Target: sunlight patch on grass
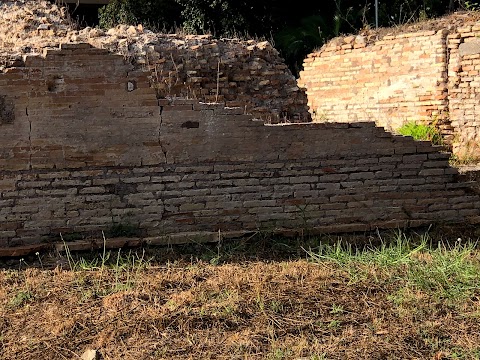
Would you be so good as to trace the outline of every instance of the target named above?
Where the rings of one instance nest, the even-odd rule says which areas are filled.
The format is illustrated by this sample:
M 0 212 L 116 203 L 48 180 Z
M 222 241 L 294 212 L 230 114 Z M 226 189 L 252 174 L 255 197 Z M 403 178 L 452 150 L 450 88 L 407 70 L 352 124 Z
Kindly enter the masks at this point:
M 354 282 L 368 278 L 373 281 L 372 272 L 381 272 L 404 284 L 413 293 L 418 289 L 438 298 L 456 301 L 470 298 L 476 294 L 480 293 L 480 254 L 477 248 L 478 243 L 470 241 L 466 242 L 458 241 L 453 245 L 441 241 L 436 244 L 426 234 L 415 240 L 407 238 L 404 233 L 398 232 L 394 238 L 389 241 L 382 239 L 380 245 L 369 245 L 359 248 L 340 240 L 333 244 L 322 244 L 316 249 L 307 251 L 311 261 L 319 263 L 334 263 L 342 270 L 349 274 L 350 280 Z M 398 299 L 401 292 L 406 292 L 404 287 L 400 292 L 392 297 Z

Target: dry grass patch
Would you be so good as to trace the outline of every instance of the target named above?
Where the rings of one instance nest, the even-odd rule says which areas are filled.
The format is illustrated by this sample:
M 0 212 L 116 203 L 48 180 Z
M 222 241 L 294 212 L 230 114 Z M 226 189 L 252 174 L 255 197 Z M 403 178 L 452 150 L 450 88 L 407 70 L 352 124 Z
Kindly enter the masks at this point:
M 26 268 L 0 270 L 0 358 L 5 359 L 78 359 L 86 349 L 96 349 L 104 359 L 398 359 L 480 359 L 480 280 L 479 251 L 471 244 L 448 247 L 429 244 L 421 239 L 413 241 L 398 237 L 383 244 L 356 249 L 341 244 L 311 244 L 309 252 L 303 251 L 303 257 L 277 261 L 249 259 L 218 261 L 219 256 L 226 253 L 215 250 L 215 265 L 203 255 L 171 261 L 146 260 L 145 254 L 111 255 L 109 261 L 84 261 L 84 268 L 80 270 L 78 260 L 72 259 L 75 271 L 60 268 L 48 269 Z

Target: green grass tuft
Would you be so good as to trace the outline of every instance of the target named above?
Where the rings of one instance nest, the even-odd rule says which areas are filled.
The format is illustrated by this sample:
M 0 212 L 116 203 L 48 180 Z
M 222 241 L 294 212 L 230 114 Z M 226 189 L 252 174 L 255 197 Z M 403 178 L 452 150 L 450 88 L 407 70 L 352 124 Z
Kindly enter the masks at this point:
M 338 241 L 332 245 L 322 244 L 316 249 L 307 252 L 311 260 L 320 263 L 334 263 L 347 273 L 353 283 L 371 276 L 373 272 L 388 274 L 392 281 L 402 282 L 404 286 L 403 290 L 412 292 L 421 291 L 438 299 L 442 299 L 453 303 L 475 297 L 480 294 L 480 256 L 477 250 L 477 243 L 470 241 L 464 243 L 457 241 L 454 245 L 442 242 L 434 243 L 426 234 L 415 240 L 407 238 L 404 233 L 398 232 L 393 240 L 387 241 L 382 240 L 379 246 L 366 246 L 362 248 L 354 248 L 351 244 Z M 400 293 L 395 296 L 395 302 L 399 302 Z
M 414 121 L 410 121 L 398 129 L 398 131 L 401 135 L 414 137 L 413 138 L 418 141 L 429 141 L 436 145 L 442 145 L 442 137 L 440 133 L 434 124 L 427 125 L 425 124 L 418 124 Z

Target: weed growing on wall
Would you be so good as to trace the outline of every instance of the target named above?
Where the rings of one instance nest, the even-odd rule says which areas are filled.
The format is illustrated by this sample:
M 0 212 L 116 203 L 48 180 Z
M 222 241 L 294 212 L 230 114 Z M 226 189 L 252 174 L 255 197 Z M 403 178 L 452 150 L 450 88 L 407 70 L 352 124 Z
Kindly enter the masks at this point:
M 456 167 L 460 166 L 473 165 L 480 163 L 480 159 L 477 157 L 467 154 L 463 154 L 459 155 L 452 154 L 451 158 L 450 159 L 450 165 Z
M 418 124 L 414 121 L 410 121 L 398 129 L 398 131 L 401 135 L 413 137 L 416 140 L 430 141 L 436 145 L 442 145 L 442 138 L 440 133 L 434 124 L 426 125 L 428 124 Z
M 457 133 L 454 139 L 454 154 L 451 155 L 450 164 L 453 166 L 471 165 L 480 163 L 480 159 L 478 155 L 476 155 L 478 152 L 478 146 L 475 140 L 467 140 L 461 139 L 458 133 Z

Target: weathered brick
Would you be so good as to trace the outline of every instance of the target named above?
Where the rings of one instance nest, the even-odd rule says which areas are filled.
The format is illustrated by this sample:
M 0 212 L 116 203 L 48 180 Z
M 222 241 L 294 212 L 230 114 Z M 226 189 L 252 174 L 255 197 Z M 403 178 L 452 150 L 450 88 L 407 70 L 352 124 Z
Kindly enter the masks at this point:
M 78 193 L 78 189 L 76 188 L 70 188 L 66 189 L 59 189 L 43 190 L 37 189 L 35 190 L 35 194 L 42 196 L 65 196 L 74 195 Z
M 16 231 L 4 231 L 0 230 L 0 239 L 5 239 L 12 238 L 16 236 Z
M 114 195 L 108 194 L 110 195 L 100 195 L 94 194 L 96 195 L 89 195 L 85 196 L 85 202 L 89 203 L 90 202 L 109 203 L 109 206 L 116 205 L 112 202 L 116 199 L 116 196 Z
M 283 208 L 278 206 L 277 207 L 273 206 L 271 207 L 258 207 L 248 208 L 247 211 L 248 213 L 253 214 L 258 214 L 258 215 L 262 214 L 266 215 L 274 213 L 281 213 L 283 212 Z
M 181 195 L 187 197 L 197 198 L 201 196 L 209 195 L 211 192 L 211 190 L 207 188 L 208 189 L 196 189 L 182 190 Z
M 161 183 L 154 183 L 150 184 L 141 184 L 137 185 L 137 190 L 141 192 L 149 192 L 162 191 L 166 189 L 165 184 Z
M 122 178 L 121 181 L 125 183 L 136 183 L 149 182 L 150 180 L 150 176 L 144 176 L 142 177 L 134 177 Z
M 17 186 L 19 189 L 32 188 L 41 188 L 39 189 L 46 187 L 50 185 L 50 181 L 19 181 L 18 183 L 17 181 Z
M 371 172 L 356 172 L 358 173 L 353 173 L 349 175 L 349 179 L 352 180 L 362 180 L 371 179 L 375 178 L 375 174 Z
M 319 179 L 319 177 L 317 176 L 298 176 L 296 177 L 290 177 L 290 183 L 293 184 L 312 183 L 316 183 Z
M 328 175 L 323 175 L 319 176 L 318 181 L 320 183 L 337 182 L 344 181 L 350 178 L 348 174 L 326 174 Z
M 275 200 L 255 200 L 253 201 L 245 201 L 243 204 L 243 206 L 247 208 L 256 207 L 261 207 L 263 206 L 268 207 L 272 207 L 277 205 L 277 201 Z
M 427 154 L 416 154 L 414 155 L 407 155 L 403 156 L 403 163 L 407 164 L 412 163 L 422 163 L 429 158 Z
M 443 169 L 423 169 L 425 170 L 421 170 L 419 173 L 420 176 L 434 176 L 443 175 L 445 174 L 445 170 Z
M 194 188 L 196 183 L 192 181 L 183 181 L 185 182 L 180 181 L 179 182 L 171 183 L 164 184 L 165 189 L 168 190 L 172 190 L 179 189 L 183 190 L 184 189 L 190 189 Z
M 51 184 L 52 187 L 65 187 L 84 186 L 90 186 L 92 182 L 92 180 L 88 180 L 70 179 L 61 179 L 59 180 L 55 179 Z
M 99 178 L 101 179 L 96 178 L 94 179 L 92 179 L 92 185 L 94 186 L 98 186 L 107 185 L 116 184 L 120 182 L 119 178 Z M 89 185 L 88 180 L 86 183 L 82 183 L 81 185 Z
M 91 194 L 100 194 L 105 193 L 105 188 L 101 186 L 95 186 L 91 187 L 88 187 L 82 188 L 79 190 L 79 194 L 84 194 L 82 195 Z
M 240 171 L 242 172 L 236 172 L 220 173 L 220 177 L 225 179 L 236 178 L 244 178 L 249 176 L 249 174 L 248 172 L 244 172 Z

